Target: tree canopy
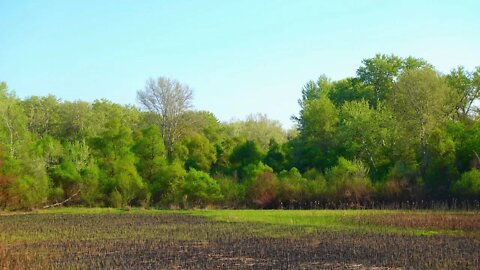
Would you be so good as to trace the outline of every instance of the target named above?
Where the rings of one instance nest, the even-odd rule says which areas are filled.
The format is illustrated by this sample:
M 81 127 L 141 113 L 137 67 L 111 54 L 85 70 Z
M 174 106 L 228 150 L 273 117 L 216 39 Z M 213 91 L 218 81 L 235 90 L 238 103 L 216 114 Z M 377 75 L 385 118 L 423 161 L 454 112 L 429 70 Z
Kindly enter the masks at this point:
M 461 66 L 453 68 L 449 74 L 442 74 L 426 61 L 418 58 L 379 54 L 363 60 L 354 76 L 333 81 L 325 75 L 310 81 L 299 91 L 299 113 L 292 117 L 297 130 L 286 132 L 279 123 L 263 114 L 252 114 L 240 121 L 220 122 L 212 112 L 194 110 L 192 106 L 193 92 L 187 85 L 166 77 L 148 80 L 143 90 L 136 92 L 140 107 L 116 104 L 107 100 L 64 102 L 55 96 L 18 98 L 4 82 L 0 83 L 0 209 L 27 209 L 66 204 L 124 207 L 135 206 L 150 207 L 250 207 L 263 208 L 323 206 L 330 207 L 335 204 L 372 205 L 376 202 L 451 200 L 480 200 L 480 164 L 480 66 L 470 71 Z

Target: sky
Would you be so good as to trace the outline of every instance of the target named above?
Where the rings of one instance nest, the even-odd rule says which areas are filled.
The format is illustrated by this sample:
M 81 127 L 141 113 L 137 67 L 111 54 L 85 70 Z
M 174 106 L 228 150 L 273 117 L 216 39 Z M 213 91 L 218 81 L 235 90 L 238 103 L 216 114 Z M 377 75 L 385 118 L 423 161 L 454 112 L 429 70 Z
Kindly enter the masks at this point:
M 374 57 L 376 53 L 393 54 L 403 57 L 412 56 L 428 60 L 439 72 L 447 73 L 459 64 L 470 70 L 480 65 L 480 1 L 376 0 L 311 0 L 264 0 L 260 1 L 232 0 L 211 1 L 163 0 L 101 0 L 43 0 L 19 1 L 0 0 L 0 81 L 4 81 L 21 98 L 52 94 L 63 100 L 92 100 L 104 98 L 117 103 L 138 105 L 135 92 L 144 88 L 147 79 L 162 76 L 173 78 L 190 86 L 194 92 L 194 109 L 213 112 L 221 122 L 244 118 L 251 113 L 261 113 L 281 122 L 284 128 L 293 127 L 291 116 L 298 114 L 302 85 L 324 74 L 334 80 L 354 76 L 363 59 Z

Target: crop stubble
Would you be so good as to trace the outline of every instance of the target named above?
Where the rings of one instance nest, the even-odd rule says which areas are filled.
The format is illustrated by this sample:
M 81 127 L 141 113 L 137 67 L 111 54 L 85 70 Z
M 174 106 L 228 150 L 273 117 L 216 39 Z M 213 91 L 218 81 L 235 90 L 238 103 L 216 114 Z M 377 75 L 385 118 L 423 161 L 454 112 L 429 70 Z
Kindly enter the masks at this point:
M 480 238 L 476 237 L 447 235 L 419 236 L 415 235 L 381 232 L 334 231 L 257 223 L 232 223 L 215 221 L 211 219 L 180 214 L 114 214 L 92 215 L 42 214 L 0 216 L 0 266 L 5 269 L 181 269 L 479 269 Z

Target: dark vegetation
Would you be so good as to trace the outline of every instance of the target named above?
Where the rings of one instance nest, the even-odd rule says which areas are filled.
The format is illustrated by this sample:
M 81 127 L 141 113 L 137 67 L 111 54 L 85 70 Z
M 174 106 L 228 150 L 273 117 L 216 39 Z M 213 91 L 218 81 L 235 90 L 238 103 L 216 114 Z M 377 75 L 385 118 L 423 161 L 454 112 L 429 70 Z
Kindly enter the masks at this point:
M 150 79 L 138 95 L 139 107 L 115 104 L 107 100 L 97 100 L 92 103 L 80 101 L 62 101 L 54 96 L 19 98 L 4 83 L 0 84 L 0 209 L 10 210 L 39 208 L 54 205 L 172 207 L 285 208 L 332 207 L 373 207 L 381 205 L 426 205 L 441 201 L 446 207 L 475 208 L 480 198 L 480 124 L 478 110 L 480 91 L 480 68 L 470 71 L 458 66 L 448 74 L 441 74 L 424 60 L 411 57 L 403 58 L 391 55 L 378 55 L 363 61 L 354 77 L 333 81 L 324 76 L 307 83 L 301 91 L 300 111 L 294 118 L 296 129 L 286 132 L 280 124 L 261 115 L 252 115 L 245 120 L 229 123 L 219 122 L 212 113 L 191 110 L 192 92 L 188 86 L 167 78 Z
M 391 233 L 384 226 L 368 232 L 338 230 L 329 230 L 319 227 L 291 226 L 265 223 L 225 222 L 182 214 L 166 213 L 160 214 L 138 213 L 131 214 L 127 212 L 123 214 L 68 214 L 52 213 L 2 216 L 0 224 L 0 267 L 7 269 L 182 269 L 373 269 L 478 269 L 480 265 L 480 238 L 460 235 L 439 235 L 423 236 L 405 233 Z M 470 229 L 472 215 L 455 215 L 458 229 Z M 344 218 L 344 223 L 358 223 L 354 218 Z M 407 223 L 408 228 L 418 225 Z M 422 219 L 430 220 L 428 215 Z

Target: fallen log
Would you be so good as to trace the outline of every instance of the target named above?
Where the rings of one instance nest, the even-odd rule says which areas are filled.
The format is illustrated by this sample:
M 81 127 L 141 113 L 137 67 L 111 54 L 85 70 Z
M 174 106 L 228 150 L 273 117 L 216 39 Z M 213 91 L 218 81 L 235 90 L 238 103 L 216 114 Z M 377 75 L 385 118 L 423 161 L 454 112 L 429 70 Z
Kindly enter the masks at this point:
M 80 190 L 79 190 L 68 198 L 61 202 L 58 202 L 53 204 L 47 205 L 42 207 L 42 209 L 46 209 L 48 208 L 61 206 L 66 203 L 73 199 L 75 197 L 80 193 Z

